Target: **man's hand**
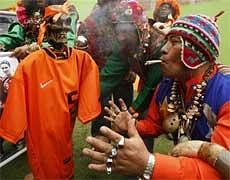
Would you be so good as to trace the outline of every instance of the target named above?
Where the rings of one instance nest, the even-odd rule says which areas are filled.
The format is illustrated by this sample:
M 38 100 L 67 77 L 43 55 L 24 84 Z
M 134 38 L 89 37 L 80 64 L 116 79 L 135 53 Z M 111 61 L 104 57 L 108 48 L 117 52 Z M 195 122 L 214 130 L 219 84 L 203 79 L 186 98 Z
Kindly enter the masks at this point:
M 113 129 L 118 132 L 127 132 L 127 125 L 129 121 L 134 121 L 135 116 L 132 116 L 127 109 L 127 107 L 125 103 L 122 99 L 119 99 L 119 101 L 121 109 L 115 104 L 111 101 L 109 101 L 109 104 L 110 108 L 106 107 L 105 106 L 105 111 L 107 112 L 109 116 L 105 116 L 103 117 L 113 123 Z
M 180 143 L 175 146 L 170 154 L 173 156 L 177 157 L 180 156 L 192 157 L 196 157 L 198 156 L 198 152 L 201 146 L 204 142 L 202 141 L 188 141 Z
M 136 129 L 134 121 L 128 121 L 127 129 L 129 138 L 125 138 L 123 146 L 117 148 L 117 154 L 113 156 L 112 161 L 112 172 L 116 172 L 120 173 L 124 175 L 129 175 L 140 176 L 142 175 L 147 164 L 149 153 L 144 144 Z M 106 127 L 101 127 L 100 132 L 106 137 L 115 144 L 115 146 L 111 144 L 104 142 L 93 137 L 88 137 L 86 141 L 93 147 L 98 150 L 97 151 L 87 148 L 83 148 L 83 155 L 87 156 L 101 163 L 97 164 L 90 163 L 87 167 L 92 170 L 105 172 L 108 167 L 107 161 L 109 156 L 112 152 L 112 148 L 117 147 L 118 142 L 121 142 L 122 136 L 114 131 Z
M 29 53 L 28 49 L 29 51 L 29 46 L 27 45 L 23 45 L 25 46 L 21 46 L 16 48 L 15 49 L 12 54 L 12 55 L 10 56 L 15 57 L 20 60 L 20 59 L 24 59 Z
M 229 150 L 226 149 L 220 145 L 210 142 L 195 140 L 190 140 L 192 141 L 187 141 L 179 144 L 174 147 L 171 153 L 172 156 L 177 156 L 175 157 L 182 156 L 199 158 L 206 162 L 214 167 L 219 171 L 223 178 L 224 179 L 230 179 L 230 154 Z

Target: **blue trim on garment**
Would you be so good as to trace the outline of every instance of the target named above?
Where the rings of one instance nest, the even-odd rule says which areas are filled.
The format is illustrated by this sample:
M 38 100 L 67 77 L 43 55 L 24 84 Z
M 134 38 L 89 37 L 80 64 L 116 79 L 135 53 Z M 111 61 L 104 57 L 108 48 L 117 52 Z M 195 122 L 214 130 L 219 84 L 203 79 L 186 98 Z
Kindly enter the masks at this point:
M 204 93 L 204 103 L 208 104 L 211 108 L 212 114 L 213 112 L 216 116 L 218 112 L 219 112 L 221 108 L 226 102 L 230 101 L 230 74 L 226 75 L 220 72 L 217 72 L 209 81 L 205 92 Z M 208 124 L 208 120 L 206 116 L 205 116 L 203 112 L 201 116 L 196 122 L 195 127 L 190 137 L 194 140 L 201 140 L 210 141 L 210 136 L 207 135 L 212 131 L 210 124 Z M 168 78 L 163 78 L 160 85 L 156 98 L 158 104 L 160 108 L 160 106 L 167 95 L 167 100 L 169 99 L 173 80 Z

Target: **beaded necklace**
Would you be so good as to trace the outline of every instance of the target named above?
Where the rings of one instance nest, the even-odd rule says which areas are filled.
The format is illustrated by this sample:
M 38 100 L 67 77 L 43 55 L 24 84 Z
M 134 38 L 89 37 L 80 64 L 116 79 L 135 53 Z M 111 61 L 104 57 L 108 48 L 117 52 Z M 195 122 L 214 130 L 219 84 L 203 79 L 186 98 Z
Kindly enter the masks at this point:
M 207 86 L 207 83 L 214 69 L 214 64 L 211 64 L 206 71 L 203 76 L 203 80 L 200 83 L 193 86 L 193 90 L 195 91 L 194 95 L 191 100 L 191 104 L 189 106 L 185 107 L 184 99 L 183 94 L 183 90 L 179 87 L 181 87 L 178 81 L 174 81 L 172 86 L 171 89 L 171 93 L 169 98 L 169 102 L 167 107 L 167 111 L 172 114 L 172 115 L 163 121 L 163 125 L 168 124 L 163 128 L 168 132 L 173 132 L 174 130 L 178 130 L 177 131 L 176 143 L 183 141 L 189 140 L 196 120 L 199 118 L 203 109 L 204 92 Z

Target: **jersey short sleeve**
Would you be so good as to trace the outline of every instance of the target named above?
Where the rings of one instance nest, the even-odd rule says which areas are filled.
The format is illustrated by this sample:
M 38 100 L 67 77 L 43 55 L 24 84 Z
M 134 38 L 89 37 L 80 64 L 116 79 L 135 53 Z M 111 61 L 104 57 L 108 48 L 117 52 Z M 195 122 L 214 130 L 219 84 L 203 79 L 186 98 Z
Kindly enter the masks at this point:
M 101 111 L 101 108 L 99 100 L 100 94 L 99 77 L 99 73 L 97 65 L 88 53 L 81 51 L 80 50 L 77 56 L 79 61 L 81 59 L 82 62 L 79 86 L 79 92 L 78 113 L 78 117 L 82 123 L 85 123 L 92 119 L 97 117 Z

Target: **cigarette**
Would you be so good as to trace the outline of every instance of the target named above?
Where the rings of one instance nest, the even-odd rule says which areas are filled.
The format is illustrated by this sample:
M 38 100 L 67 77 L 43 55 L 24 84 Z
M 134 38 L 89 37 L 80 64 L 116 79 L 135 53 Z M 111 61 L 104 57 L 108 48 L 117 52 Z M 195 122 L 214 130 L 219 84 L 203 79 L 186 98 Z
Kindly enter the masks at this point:
M 153 64 L 160 63 L 163 61 L 161 60 L 149 60 L 145 62 L 145 65 L 149 65 Z

